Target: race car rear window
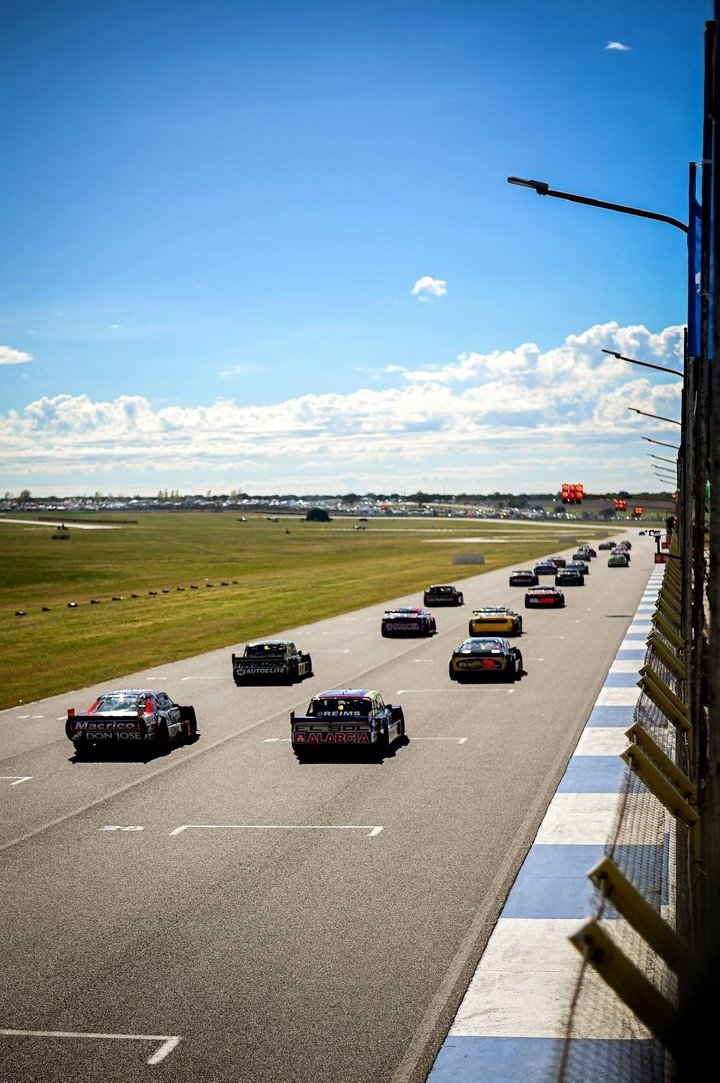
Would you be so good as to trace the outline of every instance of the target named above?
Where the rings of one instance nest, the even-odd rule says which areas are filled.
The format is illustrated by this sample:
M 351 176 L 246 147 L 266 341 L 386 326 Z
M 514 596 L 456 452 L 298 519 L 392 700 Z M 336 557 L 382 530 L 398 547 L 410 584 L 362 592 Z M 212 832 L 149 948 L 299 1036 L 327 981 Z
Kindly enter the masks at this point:
M 310 705 L 308 713 L 320 717 L 336 717 L 343 716 L 366 717 L 371 714 L 371 700 L 359 699 L 322 699 L 313 701 Z
M 264 657 L 270 655 L 285 655 L 285 643 L 264 643 L 262 644 L 251 644 L 246 647 L 245 654 L 248 657 Z
M 136 711 L 141 705 L 144 707 L 146 699 L 145 695 L 141 696 L 134 694 L 109 694 L 100 696 L 96 703 L 93 713 L 104 713 L 130 711 Z

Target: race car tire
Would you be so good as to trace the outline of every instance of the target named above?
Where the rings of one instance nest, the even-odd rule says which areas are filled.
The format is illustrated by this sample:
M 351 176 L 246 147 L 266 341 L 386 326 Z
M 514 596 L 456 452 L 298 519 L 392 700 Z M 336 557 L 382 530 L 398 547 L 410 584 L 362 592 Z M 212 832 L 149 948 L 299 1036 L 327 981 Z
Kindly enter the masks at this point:
M 298 679 L 298 663 L 296 659 L 294 659 L 289 662 L 287 676 L 286 680 L 287 684 L 294 684 Z
M 387 753 L 389 746 L 389 737 L 387 725 L 383 725 L 379 737 L 377 744 L 378 755 L 383 756 Z
M 313 677 L 314 675 L 313 671 L 311 655 L 309 653 L 306 657 L 308 669 L 306 676 L 309 677 Z
M 79 760 L 87 757 L 92 747 L 92 743 L 86 739 L 80 739 L 72 743 L 74 746 L 74 756 Z
M 153 739 L 154 750 L 157 755 L 165 755 L 169 751 L 170 741 L 167 725 L 164 721 L 159 724 L 155 735 Z
M 457 675 L 454 671 L 451 663 L 449 666 L 449 676 L 451 680 L 455 681 L 459 680 Z

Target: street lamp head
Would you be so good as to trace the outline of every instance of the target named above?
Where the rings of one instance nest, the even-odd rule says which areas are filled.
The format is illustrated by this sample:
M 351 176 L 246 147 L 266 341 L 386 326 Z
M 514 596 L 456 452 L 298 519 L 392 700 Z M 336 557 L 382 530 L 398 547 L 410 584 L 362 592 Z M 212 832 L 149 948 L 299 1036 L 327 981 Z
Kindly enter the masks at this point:
M 530 179 L 526 179 L 515 177 L 508 177 L 507 179 L 508 183 L 533 189 L 539 195 L 547 195 L 550 187 L 548 183 L 541 181 Z

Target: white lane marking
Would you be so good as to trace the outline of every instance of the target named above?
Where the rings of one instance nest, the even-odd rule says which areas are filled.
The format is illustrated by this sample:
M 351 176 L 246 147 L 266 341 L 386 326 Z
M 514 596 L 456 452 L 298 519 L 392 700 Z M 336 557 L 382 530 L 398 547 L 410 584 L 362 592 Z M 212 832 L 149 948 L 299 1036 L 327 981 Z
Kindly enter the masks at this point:
M 582 733 L 573 756 L 596 756 L 620 755 L 628 745 L 628 739 L 622 727 L 586 727 Z
M 150 1041 L 163 1043 L 147 1061 L 147 1065 L 154 1065 L 159 1063 L 167 1057 L 183 1038 L 176 1036 L 111 1033 L 82 1032 L 0 1029 L 0 1036 L 19 1037 L 31 1037 L 73 1039 L 88 1039 Z
M 263 739 L 263 743 L 291 742 L 291 738 L 284 738 L 273 737 L 269 738 Z
M 224 675 L 216 674 L 208 674 L 210 675 L 194 676 L 187 676 L 182 678 L 182 681 L 195 680 L 218 679 L 222 679 Z
M 467 742 L 468 738 L 466 737 L 461 738 L 443 737 L 432 737 L 418 736 L 412 738 L 412 741 L 448 741 L 460 744 Z M 627 738 L 626 743 L 627 745 Z
M 635 706 L 638 700 L 640 693 L 637 687 L 633 685 L 629 687 L 603 687 L 600 692 L 596 701 L 596 706 Z
M 497 924 L 449 1032 L 449 1041 L 455 1036 L 496 1037 L 561 1038 L 565 1032 L 565 1015 L 560 1007 L 569 1003 L 577 981 L 578 957 L 568 938 L 578 927 L 577 919 L 501 919 Z M 626 1008 L 616 1014 L 596 1012 L 582 1022 L 580 1036 L 584 1038 L 648 1038 L 648 1032 Z M 591 972 L 586 975 L 595 992 L 605 997 L 603 981 Z
M 627 674 L 638 673 L 642 662 L 639 660 L 635 661 L 631 659 L 616 659 L 612 664 L 609 671 L 610 674 Z
M 111 825 L 107 825 L 97 830 L 108 832 L 113 832 L 117 831 L 128 832 L 135 832 L 144 830 L 144 826 L 131 826 Z
M 425 662 L 429 663 L 433 663 L 435 659 L 423 658 L 416 658 L 411 660 L 416 663 L 423 663 Z
M 605 845 L 613 830 L 620 795 L 616 793 L 556 793 L 536 836 L 535 844 Z M 647 821 L 639 820 L 634 822 L 652 822 L 652 818 L 657 815 L 658 803 L 651 794 L 633 794 L 626 799 L 629 805 L 628 815 L 647 817 Z
M 189 829 L 227 829 L 250 830 L 361 830 L 369 832 L 367 837 L 371 838 L 376 836 L 383 831 L 383 826 L 363 825 L 293 825 L 271 824 L 185 824 L 171 831 L 170 836 L 177 836 Z
M 440 693 L 444 694 L 451 693 L 461 693 L 474 692 L 480 684 L 473 687 L 458 688 L 456 687 L 431 689 L 416 688 L 402 689 L 397 690 L 397 695 L 409 693 Z M 490 691 L 501 692 L 507 694 L 514 692 L 514 688 L 503 688 L 489 684 L 484 686 L 484 691 Z
M 29 720 L 40 719 L 45 716 L 41 714 L 23 714 L 15 716 L 17 720 Z
M 11 786 L 15 786 L 27 781 L 31 780 L 33 776 L 0 776 L 0 780 L 5 780 L 10 781 Z

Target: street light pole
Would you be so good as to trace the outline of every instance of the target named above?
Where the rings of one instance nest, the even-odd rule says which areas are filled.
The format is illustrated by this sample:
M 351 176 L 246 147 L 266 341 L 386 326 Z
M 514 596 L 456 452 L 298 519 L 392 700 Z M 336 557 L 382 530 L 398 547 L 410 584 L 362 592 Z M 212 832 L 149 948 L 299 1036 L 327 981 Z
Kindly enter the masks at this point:
M 609 349 L 602 348 L 602 352 L 611 355 L 618 359 L 637 365 L 653 369 L 661 372 L 678 376 L 684 379 L 684 372 L 680 370 L 664 367 L 624 356 L 617 352 Z
M 667 223 L 674 226 L 688 234 L 688 225 L 673 217 L 639 208 L 609 202 L 575 194 L 551 189 L 546 182 L 515 177 L 507 177 L 508 183 L 532 189 L 540 196 L 550 196 L 578 203 Z
M 681 427 L 682 423 L 676 420 L 667 418 L 663 416 L 651 414 L 634 407 L 626 407 L 630 410 L 640 415 L 677 425 Z

